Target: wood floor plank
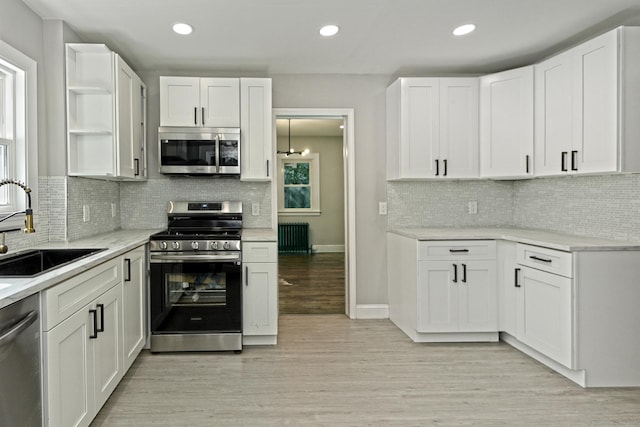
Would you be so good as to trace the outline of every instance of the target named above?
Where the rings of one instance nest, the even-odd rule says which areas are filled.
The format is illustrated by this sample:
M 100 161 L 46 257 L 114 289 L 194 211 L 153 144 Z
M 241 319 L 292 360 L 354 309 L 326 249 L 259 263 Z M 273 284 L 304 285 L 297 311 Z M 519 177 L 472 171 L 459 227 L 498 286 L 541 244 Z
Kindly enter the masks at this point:
M 92 426 L 280 426 L 284 425 L 397 426 L 628 426 L 640 426 L 640 388 L 583 389 L 504 343 L 452 344 L 417 344 L 412 342 L 388 320 L 350 320 L 342 315 L 282 315 L 280 323 L 279 344 L 274 347 L 249 347 L 241 353 L 203 353 L 151 354 L 143 352 L 95 420 Z
M 284 314 L 345 314 L 345 263 L 344 253 L 315 253 L 310 255 L 279 255 L 279 313 Z

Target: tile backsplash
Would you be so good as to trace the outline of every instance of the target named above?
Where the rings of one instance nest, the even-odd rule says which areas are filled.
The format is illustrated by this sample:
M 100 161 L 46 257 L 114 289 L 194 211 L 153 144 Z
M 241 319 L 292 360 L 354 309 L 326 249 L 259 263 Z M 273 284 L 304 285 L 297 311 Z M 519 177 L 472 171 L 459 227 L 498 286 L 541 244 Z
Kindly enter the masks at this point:
M 521 228 L 550 230 L 570 234 L 640 242 L 640 174 L 588 176 L 571 176 L 512 181 L 453 181 L 387 182 L 388 216 L 388 228 L 433 227 L 511 226 Z M 478 215 L 467 213 L 468 201 L 478 201 Z
M 509 181 L 497 181 L 476 180 L 472 181 L 441 181 L 387 182 L 388 216 L 388 228 L 449 227 L 468 227 L 509 226 L 512 222 L 513 200 L 513 183 Z M 477 214 L 468 214 L 468 204 L 471 200 L 477 202 Z
M 150 179 L 144 182 L 124 182 L 120 184 L 121 228 L 126 229 L 164 228 L 167 224 L 166 210 L 168 201 L 172 200 L 181 201 L 193 200 L 197 201 L 238 200 L 243 201 L 243 223 L 245 227 L 250 228 L 271 227 L 271 184 L 267 182 L 241 182 L 238 178 L 186 177 L 172 177 L 159 179 Z M 260 215 L 251 215 L 251 203 L 260 203 Z

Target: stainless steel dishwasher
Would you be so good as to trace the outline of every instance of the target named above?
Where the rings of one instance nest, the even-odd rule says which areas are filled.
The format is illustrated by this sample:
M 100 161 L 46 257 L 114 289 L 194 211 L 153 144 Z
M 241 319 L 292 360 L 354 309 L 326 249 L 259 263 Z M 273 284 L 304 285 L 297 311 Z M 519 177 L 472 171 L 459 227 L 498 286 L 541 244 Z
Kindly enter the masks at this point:
M 37 294 L 0 309 L 0 426 L 27 426 L 42 427 L 42 419 L 40 351 L 39 297 Z

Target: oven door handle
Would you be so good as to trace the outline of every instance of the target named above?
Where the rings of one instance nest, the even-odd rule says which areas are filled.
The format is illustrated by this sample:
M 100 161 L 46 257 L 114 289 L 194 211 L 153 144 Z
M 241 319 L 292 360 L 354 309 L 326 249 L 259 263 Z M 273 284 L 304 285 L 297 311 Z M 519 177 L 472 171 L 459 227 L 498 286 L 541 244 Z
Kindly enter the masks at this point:
M 150 254 L 150 263 L 173 263 L 196 262 L 219 262 L 240 261 L 240 256 L 236 254 L 224 255 L 164 255 Z

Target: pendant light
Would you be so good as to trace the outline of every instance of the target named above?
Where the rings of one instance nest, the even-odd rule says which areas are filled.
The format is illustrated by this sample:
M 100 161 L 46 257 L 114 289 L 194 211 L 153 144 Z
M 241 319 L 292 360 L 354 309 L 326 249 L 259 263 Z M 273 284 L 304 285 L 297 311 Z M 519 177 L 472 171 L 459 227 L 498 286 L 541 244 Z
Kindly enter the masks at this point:
M 284 154 L 288 156 L 292 154 L 296 154 L 300 155 L 305 156 L 309 153 L 309 149 L 305 149 L 304 151 L 298 151 L 294 150 L 291 146 L 291 120 L 289 117 L 288 122 L 288 150 L 286 151 L 277 151 L 277 154 Z

